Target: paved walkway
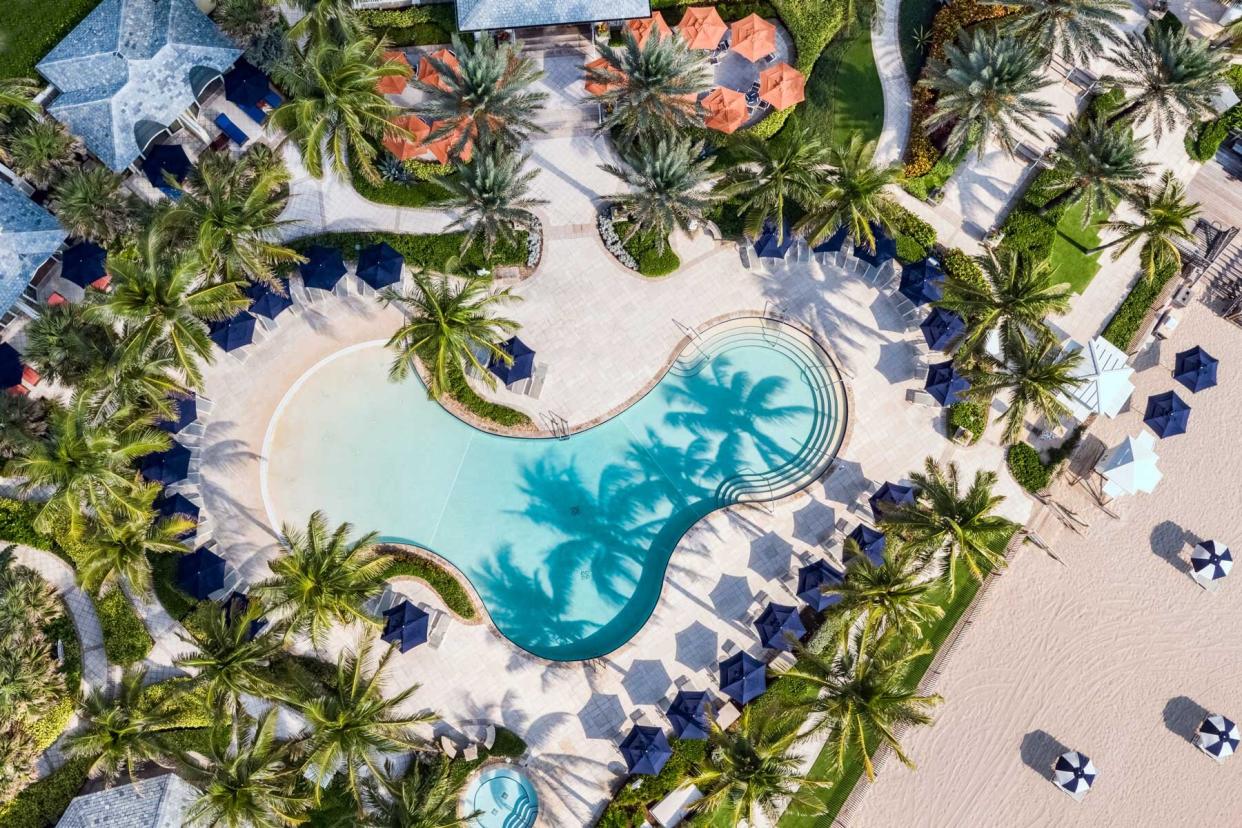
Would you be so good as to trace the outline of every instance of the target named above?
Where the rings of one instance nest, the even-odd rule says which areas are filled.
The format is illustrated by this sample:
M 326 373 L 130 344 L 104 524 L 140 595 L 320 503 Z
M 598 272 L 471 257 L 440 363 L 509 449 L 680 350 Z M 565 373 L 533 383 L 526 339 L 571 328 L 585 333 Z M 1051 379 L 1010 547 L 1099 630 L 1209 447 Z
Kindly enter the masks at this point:
M 911 104 L 911 87 L 900 48 L 900 24 L 899 20 L 901 0 L 879 0 L 873 23 L 871 40 L 873 56 L 884 94 L 884 124 L 877 144 L 876 161 L 884 165 L 901 161 L 909 136 Z

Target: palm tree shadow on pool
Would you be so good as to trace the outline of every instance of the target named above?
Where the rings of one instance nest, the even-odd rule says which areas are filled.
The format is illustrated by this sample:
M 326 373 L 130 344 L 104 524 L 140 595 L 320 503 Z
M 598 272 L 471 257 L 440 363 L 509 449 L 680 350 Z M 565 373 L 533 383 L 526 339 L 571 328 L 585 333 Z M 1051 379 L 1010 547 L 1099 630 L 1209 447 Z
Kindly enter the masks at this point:
M 473 578 L 479 593 L 488 597 L 487 604 L 492 620 L 505 635 L 527 647 L 554 647 L 579 640 L 590 632 L 591 625 L 584 621 L 565 616 L 570 596 L 558 591 L 553 583 L 536 572 L 526 572 L 513 561 L 513 549 L 506 544 L 500 548 L 492 559 L 484 562 Z

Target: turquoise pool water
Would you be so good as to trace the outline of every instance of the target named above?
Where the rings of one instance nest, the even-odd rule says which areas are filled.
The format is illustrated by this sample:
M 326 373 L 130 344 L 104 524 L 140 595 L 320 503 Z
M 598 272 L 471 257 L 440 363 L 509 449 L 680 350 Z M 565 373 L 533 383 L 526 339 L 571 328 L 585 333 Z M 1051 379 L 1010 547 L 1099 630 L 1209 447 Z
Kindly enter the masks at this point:
M 271 519 L 300 525 L 317 508 L 334 522 L 349 521 L 360 531 L 377 530 L 387 540 L 416 544 L 447 558 L 471 580 L 498 629 L 518 646 L 552 660 L 595 658 L 616 649 L 639 630 L 658 601 L 668 560 L 682 535 L 705 514 L 744 499 L 771 499 L 800 488 L 825 468 L 839 445 L 845 422 L 844 399 L 834 369 L 812 342 L 786 326 L 749 320 L 717 325 L 684 352 L 651 391 L 615 417 L 565 440 L 500 437 L 469 427 L 429 400 L 419 382 L 392 383 L 386 378 L 390 357 L 379 341 L 349 348 L 318 364 L 291 389 L 273 419 L 264 447 L 263 492 Z
M 491 767 L 483 770 L 469 785 L 463 804 L 465 814 L 478 813 L 469 824 L 475 828 L 529 828 L 534 825 L 538 811 L 538 798 L 530 781 L 521 771 L 510 767 Z

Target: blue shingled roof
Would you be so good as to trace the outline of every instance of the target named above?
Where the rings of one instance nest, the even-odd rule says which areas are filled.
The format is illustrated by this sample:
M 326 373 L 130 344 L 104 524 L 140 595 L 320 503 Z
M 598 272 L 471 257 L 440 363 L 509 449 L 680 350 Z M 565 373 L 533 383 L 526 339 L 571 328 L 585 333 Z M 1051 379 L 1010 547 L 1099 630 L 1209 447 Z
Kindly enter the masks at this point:
M 648 0 L 456 0 L 456 12 L 458 28 L 464 31 L 515 28 L 633 18 L 649 17 L 651 13 Z
M 87 147 L 111 169 L 121 171 L 138 158 L 153 129 L 169 125 L 195 101 L 194 89 L 233 65 L 242 52 L 189 0 L 104 0 L 36 66 L 42 75 L 60 91 L 47 110 L 84 141 Z
M 60 247 L 67 235 L 55 218 L 47 211 L 29 199 L 25 194 L 0 180 L 0 316 L 9 310 L 38 270 Z

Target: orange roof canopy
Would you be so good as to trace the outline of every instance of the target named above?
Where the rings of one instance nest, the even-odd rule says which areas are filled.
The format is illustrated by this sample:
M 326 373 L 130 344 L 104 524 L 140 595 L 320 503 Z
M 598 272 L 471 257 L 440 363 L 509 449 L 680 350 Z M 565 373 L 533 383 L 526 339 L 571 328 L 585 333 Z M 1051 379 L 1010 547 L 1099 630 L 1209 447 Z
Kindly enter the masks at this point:
M 616 82 L 600 82 L 592 79 L 593 73 L 588 71 L 585 89 L 588 94 L 595 95 L 601 95 L 612 89 L 619 88 L 621 79 L 618 75 Z M 595 70 L 611 75 L 616 75 L 615 71 L 611 70 L 607 59 L 600 57 L 585 64 L 584 68 L 588 70 Z
M 648 18 L 638 18 L 628 20 L 625 25 L 632 33 L 638 45 L 642 46 L 651 32 L 655 30 L 661 38 L 673 34 L 661 12 L 657 10 Z
M 451 132 L 425 145 L 424 149 L 432 154 L 439 163 L 446 164 L 450 162 L 452 150 L 467 127 L 464 122 Z M 473 141 L 468 139 L 462 147 L 459 157 L 462 162 L 469 162 L 472 156 L 473 148 Z
M 753 62 L 759 60 L 775 51 L 776 47 L 776 26 L 753 13 L 744 18 L 731 24 L 732 40 L 732 50 Z
M 709 128 L 726 133 L 732 133 L 744 124 L 749 114 L 744 93 L 718 85 L 702 99 L 701 104 L 706 115 L 705 124 Z
M 400 94 L 406 89 L 408 74 L 385 76 L 376 83 L 376 90 L 381 94 Z M 404 65 L 407 69 L 411 68 L 405 53 L 398 51 L 386 51 L 383 56 L 386 63 L 393 62 Z
M 442 48 L 428 55 L 420 57 L 417 74 L 417 78 L 424 83 L 444 89 L 447 87 L 442 81 L 439 73 L 428 58 L 429 57 L 439 61 L 455 72 L 459 71 L 459 63 L 453 52 L 446 48 Z
M 405 129 L 414 135 L 413 140 L 401 135 L 386 135 L 382 140 L 383 145 L 393 156 L 402 161 L 415 158 L 425 153 L 428 149 L 422 142 L 427 138 L 431 131 L 431 127 L 416 115 L 408 114 L 393 119 L 392 124 Z
M 759 96 L 780 111 L 804 101 L 805 77 L 801 72 L 788 64 L 783 62 L 760 72 Z
M 677 30 L 691 49 L 714 50 L 729 29 L 714 6 L 690 7 L 686 9 Z

